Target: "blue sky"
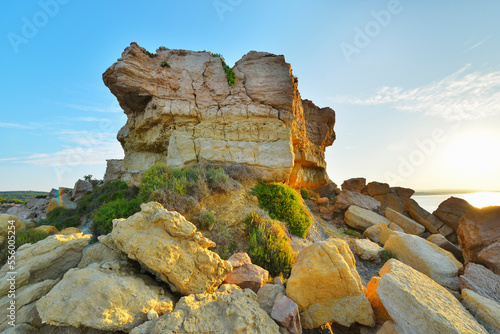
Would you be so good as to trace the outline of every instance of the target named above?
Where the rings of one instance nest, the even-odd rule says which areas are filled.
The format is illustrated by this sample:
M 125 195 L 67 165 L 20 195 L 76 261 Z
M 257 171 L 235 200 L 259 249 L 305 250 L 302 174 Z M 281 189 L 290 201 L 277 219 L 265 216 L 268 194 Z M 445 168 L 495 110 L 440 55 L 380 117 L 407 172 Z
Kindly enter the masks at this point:
M 203 50 L 222 53 L 230 66 L 250 50 L 265 51 L 284 55 L 298 78 L 301 95 L 321 106 L 329 106 L 337 110 L 336 141 L 327 151 L 328 172 L 332 180 L 340 185 L 344 179 L 358 176 L 417 189 L 469 189 L 500 190 L 500 36 L 500 1 L 312 1 L 260 1 L 238 0 L 194 1 L 104 1 L 42 0 L 29 2 L 3 2 L 0 14 L 1 85 L 0 118 L 0 190 L 48 190 L 57 186 L 72 186 L 77 179 L 89 174 L 102 179 L 105 169 L 105 160 L 124 156 L 115 135 L 126 119 L 113 96 L 102 82 L 102 73 L 119 58 L 123 49 L 133 41 L 153 52 L 160 46 L 176 49 Z

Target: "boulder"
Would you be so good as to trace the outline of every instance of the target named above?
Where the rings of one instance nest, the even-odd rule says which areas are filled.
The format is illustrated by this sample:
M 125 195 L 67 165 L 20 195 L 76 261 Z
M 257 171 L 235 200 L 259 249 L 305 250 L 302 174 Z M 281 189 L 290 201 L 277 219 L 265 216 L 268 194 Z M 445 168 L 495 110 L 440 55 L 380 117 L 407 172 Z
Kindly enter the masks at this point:
M 147 321 L 148 311 L 153 310 L 160 315 L 170 312 L 173 308 L 173 297 L 149 277 L 142 275 L 128 268 L 122 268 L 120 262 L 109 262 L 101 265 L 97 264 L 81 269 L 72 269 L 67 272 L 62 280 L 46 295 L 37 302 L 37 309 L 43 322 L 52 325 L 70 325 L 75 327 L 84 326 L 102 330 L 121 331 L 128 331 Z
M 36 211 L 29 209 L 24 205 L 17 205 L 10 207 L 6 212 L 6 214 L 16 216 L 21 220 L 24 221 L 31 219 L 36 219 L 38 215 Z
M 26 223 L 22 221 L 16 216 L 15 216 L 8 214 L 0 214 L 0 235 L 8 239 L 9 231 L 16 231 L 18 232 L 21 231 L 25 229 Z
M 466 201 L 462 199 L 454 197 L 450 197 L 450 198 L 442 202 L 438 207 L 433 213 L 440 220 L 453 229 L 456 233 L 459 225 L 459 221 L 466 213 L 473 212 L 478 209 L 476 209 Z
M 356 192 L 360 193 L 362 189 L 366 186 L 366 179 L 362 177 L 357 177 L 359 178 L 352 178 L 344 181 L 341 186 L 342 191 L 349 191 Z
M 373 212 L 354 205 L 351 205 L 345 214 L 344 219 L 346 224 L 352 227 L 363 231 L 372 226 L 382 223 L 388 225 L 392 222 L 384 217 L 378 214 Z
M 47 206 L 46 211 L 47 214 L 58 208 L 60 206 L 59 204 L 59 200 L 56 198 L 54 198 L 50 200 Z
M 460 276 L 460 284 L 462 289 L 468 289 L 484 297 L 491 299 L 500 304 L 500 276 L 480 265 L 472 263 L 470 263 L 466 266 L 464 274 Z
M 34 284 L 48 280 L 60 279 L 69 269 L 75 267 L 81 259 L 83 250 L 90 240 L 91 235 L 75 234 L 66 236 L 58 234 L 48 237 L 34 244 L 26 244 L 20 247 L 16 253 L 16 268 L 17 273 L 16 280 L 16 288 L 18 289 L 28 284 Z M 8 292 L 10 284 L 7 280 L 8 274 L 12 270 L 7 263 L 0 270 L 0 297 Z
M 384 249 L 377 244 L 373 242 L 368 239 L 354 239 L 353 243 L 354 251 L 362 260 L 369 261 L 373 261 L 377 263 L 380 262 L 382 254 Z
M 500 259 L 496 256 L 500 255 L 500 246 L 498 243 L 500 240 L 500 206 L 488 207 L 481 209 L 477 209 L 463 216 L 459 222 L 459 226 L 457 231 L 458 239 L 461 248 L 466 262 L 472 262 L 484 265 L 500 275 Z
M 335 112 L 329 108 L 319 108 L 310 101 L 301 99 L 297 81 L 284 57 L 263 52 L 249 52 L 233 66 L 235 85 L 230 87 L 220 59 L 209 52 L 196 52 L 184 50 L 173 50 L 162 47 L 153 55 L 135 43 L 125 49 L 117 62 L 107 69 L 103 76 L 104 83 L 116 97 L 128 118 L 126 125 L 119 131 L 117 136 L 125 152 L 123 165 L 125 174 L 142 173 L 155 163 L 161 163 L 173 167 L 182 167 L 195 162 L 212 162 L 218 164 L 246 165 L 264 180 L 277 181 L 287 181 L 292 187 L 317 187 L 328 183 L 324 150 L 336 140 L 333 128 L 335 121 Z M 169 65 L 162 68 L 164 60 Z
M 38 334 L 39 332 L 37 328 L 26 323 L 20 323 L 15 326 L 16 327 L 11 327 L 6 330 L 1 333 L 3 334 Z
M 50 200 L 51 199 L 45 198 L 32 198 L 26 203 L 26 207 L 31 210 L 46 211 L 47 206 Z
M 372 307 L 377 323 L 384 323 L 393 319 L 391 317 L 388 313 L 381 301 L 377 293 L 378 284 L 381 278 L 377 276 L 373 276 L 368 283 L 366 288 L 364 292 Z
M 394 322 L 392 321 L 386 321 L 376 334 L 399 334 L 399 332 Z
M 360 191 L 364 194 L 366 194 L 372 197 L 388 194 L 390 191 L 390 186 L 386 183 L 382 183 L 374 181 L 369 183 Z
M 270 315 L 275 301 L 278 296 L 285 293 L 285 289 L 283 284 L 266 284 L 261 287 L 257 293 L 257 300 L 260 307 L 264 310 Z
M 391 221 L 396 224 L 400 227 L 407 233 L 417 235 L 421 235 L 425 230 L 424 226 L 421 225 L 412 219 L 405 216 L 395 211 L 388 207 L 385 211 L 385 216 Z
M 360 277 L 356 270 L 354 257 L 345 241 L 338 239 L 330 239 L 325 241 L 316 242 L 299 253 L 296 262 L 292 268 L 291 275 L 287 283 L 286 294 L 298 305 L 303 328 L 310 329 L 315 328 L 330 322 L 336 322 L 343 326 L 349 326 L 355 322 L 369 326 L 374 326 L 373 312 L 370 305 L 364 294 Z
M 64 193 L 61 197 L 61 204 L 63 208 L 68 209 L 75 209 L 77 208 L 77 204 L 72 201 L 71 200 L 70 194 L 66 193 Z
M 128 184 L 127 176 L 128 176 L 124 166 L 124 160 L 122 159 L 108 159 L 106 160 L 107 164 L 106 169 L 103 181 L 105 183 L 107 183 L 118 179 L 126 181 Z M 141 181 L 137 181 L 138 184 Z
M 406 233 L 399 231 L 398 231 L 391 229 L 385 229 L 380 232 L 379 240 L 380 238 L 380 242 L 382 245 L 386 245 L 385 244 L 390 237 L 390 236 L 395 235 L 403 235 Z M 398 225 L 394 224 L 392 225 L 396 225 L 396 226 Z
M 281 294 L 277 298 L 272 309 L 271 316 L 275 321 L 283 327 L 287 329 L 290 334 L 302 334 L 302 329 L 299 311 L 298 306 L 293 300 L 288 297 Z
M 404 230 L 398 225 L 394 223 L 391 223 L 388 227 L 389 229 L 397 232 L 401 232 L 404 233 Z
M 367 186 L 362 189 L 361 193 L 366 194 L 372 197 L 380 202 L 381 206 L 380 210 L 382 213 L 385 212 L 386 208 L 390 208 L 400 213 L 406 214 L 406 210 L 401 200 L 397 194 L 390 188 L 388 184 L 384 183 L 376 182 L 369 182 Z
M 102 264 L 108 262 L 120 261 L 121 262 L 127 261 L 128 257 L 124 253 L 115 251 L 102 243 L 99 242 L 89 246 L 86 250 L 81 260 L 78 265 L 78 268 L 83 268 L 88 266 L 93 263 L 100 263 Z
M 462 251 L 456 246 L 444 237 L 443 235 L 439 234 L 433 234 L 426 239 L 426 240 L 431 242 L 442 248 L 442 249 L 446 250 L 454 255 L 456 259 L 462 263 L 464 262 Z
M 401 329 L 400 333 L 424 333 L 428 334 L 461 333 L 465 334 L 478 333 L 486 334 L 487 333 L 451 293 L 428 277 L 399 261 L 391 258 L 380 271 L 381 278 L 378 283 L 376 290 L 382 304 L 398 328 Z
M 74 227 L 67 227 L 59 232 L 59 234 L 68 235 L 78 233 L 82 233 L 78 228 Z
M 255 293 L 249 289 L 242 290 L 233 285 L 222 285 L 218 290 L 211 294 L 199 294 L 182 297 L 176 305 L 174 311 L 154 321 L 149 332 L 154 334 L 165 333 L 218 333 L 279 334 L 279 326 L 270 318 L 266 312 L 259 307 Z
M 408 210 L 410 217 L 422 225 L 430 232 L 435 234 L 439 233 L 446 236 L 454 232 L 452 229 L 446 225 L 435 216 L 431 214 L 421 207 L 419 205 L 415 200 L 409 199 L 406 203 L 406 209 Z
M 337 196 L 335 204 L 333 208 L 335 212 L 340 212 L 347 209 L 352 205 L 355 205 L 362 208 L 372 211 L 378 211 L 380 208 L 380 204 L 381 203 L 369 196 L 361 194 L 362 193 L 346 190 L 344 190 Z
M 414 269 L 426 275 L 443 286 L 453 290 L 459 290 L 460 286 L 458 275 L 459 270 L 463 270 L 462 264 L 450 253 L 430 242 L 417 236 L 406 234 L 395 234 L 390 236 L 384 246 L 384 248 L 396 254 L 398 260 L 410 266 Z
M 233 271 L 227 274 L 224 283 L 227 284 L 233 284 L 238 286 L 243 289 L 247 288 L 252 289 L 256 294 L 262 286 L 267 283 L 269 275 L 268 271 L 259 266 L 252 264 L 249 256 L 245 253 L 236 253 L 227 260 L 232 264 Z
M 406 203 L 410 200 L 411 196 L 416 192 L 413 189 L 401 187 L 391 187 L 390 190 L 396 194 L 399 198 L 401 202 L 405 207 L 406 205 Z
M 30 312 L 25 312 L 30 308 L 30 304 L 38 300 L 52 289 L 59 280 L 46 280 L 38 283 L 23 286 L 15 290 L 16 323 L 21 323 L 23 322 L 30 323 L 33 319 Z M 9 312 L 8 308 L 12 299 L 8 295 L 4 295 L 0 300 L 0 331 L 2 332 L 12 326 L 7 323 L 11 320 L 7 316 Z
M 81 180 L 80 178 L 75 184 L 72 192 L 71 197 L 74 201 L 75 200 L 83 196 L 92 191 L 92 188 L 90 182 L 86 180 Z
M 40 231 L 42 231 L 50 235 L 59 234 L 59 233 L 58 229 L 54 226 L 50 225 L 42 225 L 37 227 L 36 226 L 35 230 Z
M 463 303 L 464 305 L 480 324 L 484 326 L 487 331 L 491 334 L 500 334 L 500 304 L 497 303 L 472 291 L 467 289 L 462 290 Z
M 363 232 L 363 236 L 369 239 L 374 242 L 379 243 L 380 243 L 380 235 L 382 231 L 388 229 L 388 227 L 385 223 L 381 223 L 372 226 L 368 228 Z
M 199 293 L 209 293 L 214 292 L 232 270 L 231 264 L 227 261 L 222 260 L 218 255 L 207 248 L 216 246 L 214 242 L 204 237 L 197 231 L 196 226 L 188 221 L 180 214 L 174 211 L 169 211 L 163 208 L 159 203 L 152 202 L 141 205 L 141 211 L 126 219 L 113 219 L 113 229 L 110 235 L 117 248 L 128 255 L 128 257 L 139 262 L 144 269 L 154 274 L 160 280 L 168 283 L 173 292 L 178 292 L 184 295 Z

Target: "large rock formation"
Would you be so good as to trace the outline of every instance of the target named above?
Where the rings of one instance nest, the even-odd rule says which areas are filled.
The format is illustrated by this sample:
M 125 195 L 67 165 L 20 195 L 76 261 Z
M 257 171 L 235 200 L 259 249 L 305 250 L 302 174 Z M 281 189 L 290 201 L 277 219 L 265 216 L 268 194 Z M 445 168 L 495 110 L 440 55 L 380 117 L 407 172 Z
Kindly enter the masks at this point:
M 113 219 L 113 229 L 110 235 L 115 247 L 127 254 L 129 258 L 138 261 L 144 269 L 156 275 L 158 279 L 168 283 L 172 291 L 186 295 L 196 293 L 213 293 L 224 280 L 227 274 L 233 270 L 230 263 L 221 259 L 218 255 L 207 248 L 216 246 L 214 242 L 204 237 L 197 231 L 196 227 L 177 212 L 164 209 L 159 203 L 151 202 L 141 205 L 141 211 L 126 219 Z
M 128 118 L 127 124 L 119 131 L 118 138 L 125 152 L 123 177 L 137 183 L 142 172 L 155 163 L 162 163 L 168 166 L 181 167 L 192 163 L 207 161 L 218 164 L 244 164 L 250 166 L 266 180 L 286 181 L 293 186 L 314 187 L 326 184 L 328 180 L 325 169 L 324 150 L 336 140 L 333 128 L 335 121 L 335 112 L 329 108 L 319 108 L 310 101 L 301 99 L 297 89 L 298 81 L 284 57 L 262 52 L 249 52 L 234 65 L 235 85 L 230 88 L 220 59 L 207 52 L 198 52 L 160 48 L 153 54 L 134 43 L 124 50 L 121 58 L 103 74 L 104 82 L 116 97 Z M 113 160 L 113 173 L 120 176 L 120 164 Z

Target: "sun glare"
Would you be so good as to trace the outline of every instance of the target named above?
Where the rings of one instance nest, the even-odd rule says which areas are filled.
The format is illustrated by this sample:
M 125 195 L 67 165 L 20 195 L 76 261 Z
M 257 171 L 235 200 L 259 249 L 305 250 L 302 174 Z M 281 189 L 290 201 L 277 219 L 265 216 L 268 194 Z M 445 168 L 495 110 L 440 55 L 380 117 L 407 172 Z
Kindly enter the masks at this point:
M 463 136 L 452 142 L 448 148 L 446 153 L 446 157 L 450 170 L 462 176 L 476 176 L 480 174 L 488 174 L 500 168 L 500 154 L 497 153 L 500 146 L 500 138 L 495 136 L 477 133 Z
M 463 198 L 472 205 L 478 208 L 483 208 L 483 207 L 495 205 L 495 206 L 500 205 L 500 192 L 477 192 L 479 193 L 475 193 L 465 194 L 464 193 Z

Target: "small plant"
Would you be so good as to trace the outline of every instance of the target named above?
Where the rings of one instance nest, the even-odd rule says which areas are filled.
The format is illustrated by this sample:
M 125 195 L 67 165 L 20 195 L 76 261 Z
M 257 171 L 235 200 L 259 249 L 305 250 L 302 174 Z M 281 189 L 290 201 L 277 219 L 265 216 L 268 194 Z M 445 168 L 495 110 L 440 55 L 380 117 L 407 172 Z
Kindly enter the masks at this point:
M 361 236 L 360 233 L 354 230 L 347 228 L 343 230 L 342 229 L 341 233 L 358 238 L 362 237 Z
M 310 197 L 309 193 L 306 189 L 302 188 L 301 190 L 300 188 L 300 192 L 303 199 L 309 199 Z
M 116 218 L 127 218 L 140 210 L 140 204 L 137 199 L 133 200 L 128 200 L 125 198 L 120 198 L 113 201 L 103 204 L 100 208 L 93 212 L 91 216 L 93 221 L 92 228 L 93 232 L 98 235 L 107 234 L 112 231 L 113 225 L 112 220 Z
M 51 225 L 55 227 L 59 230 L 69 227 L 74 227 L 78 226 L 81 222 L 81 217 L 79 214 L 77 209 L 67 209 L 62 207 L 58 207 L 47 214 L 46 219 L 40 219 L 38 223 L 40 225 Z
M 273 276 L 281 275 L 288 277 L 295 259 L 296 255 L 292 249 L 286 231 L 286 227 L 276 221 L 267 220 L 261 219 L 257 213 L 252 213 L 244 220 L 245 232 L 249 240 L 249 246 L 248 253 L 251 258 L 253 263 L 265 268 Z
M 85 175 L 84 178 L 84 180 L 90 183 L 93 175 L 88 174 L 90 175 Z
M 381 256 L 382 260 L 383 263 L 387 262 L 390 259 L 397 259 L 397 255 L 393 252 L 389 250 L 385 249 L 384 249 Z
M 251 189 L 252 193 L 257 197 L 261 208 L 268 212 L 271 218 L 286 222 L 291 233 L 305 239 L 311 224 L 311 221 L 302 204 L 298 192 L 284 184 L 278 183 L 267 183 L 261 182 Z
M 16 249 L 25 244 L 29 243 L 33 244 L 44 239 L 50 235 L 47 232 L 33 229 L 34 228 L 30 228 L 23 230 L 16 233 Z
M 212 229 L 215 224 L 215 217 L 213 212 L 209 211 L 204 211 L 194 220 L 201 229 L 212 230 Z
M 170 68 L 170 66 L 166 60 L 165 60 L 161 62 L 160 65 L 162 68 Z
M 221 59 L 221 62 L 224 70 L 226 74 L 228 84 L 230 87 L 234 87 L 236 83 L 235 82 L 235 74 L 233 70 L 227 65 L 224 58 L 221 54 L 217 53 L 213 53 L 212 55 L 213 57 L 217 57 Z

